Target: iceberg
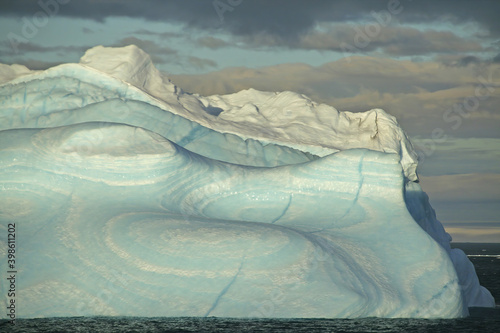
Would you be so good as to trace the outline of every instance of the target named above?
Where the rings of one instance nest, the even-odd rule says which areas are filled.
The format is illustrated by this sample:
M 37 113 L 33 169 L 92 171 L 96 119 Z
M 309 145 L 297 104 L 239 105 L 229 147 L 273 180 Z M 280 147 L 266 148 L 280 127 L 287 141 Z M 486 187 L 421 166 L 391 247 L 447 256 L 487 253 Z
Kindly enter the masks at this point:
M 14 273 L 15 282 L 2 278 L 0 285 L 5 307 L 15 302 L 17 318 L 72 316 L 193 316 L 303 318 L 350 318 L 369 317 L 454 318 L 468 316 L 468 306 L 495 306 L 493 297 L 478 281 L 474 268 L 462 251 L 450 248 L 451 237 L 446 233 L 418 182 L 416 152 L 395 118 L 378 108 L 362 113 L 342 112 L 293 92 L 263 92 L 250 89 L 229 95 L 205 96 L 184 92 L 156 69 L 147 53 L 132 45 L 124 48 L 95 47 L 87 51 L 78 64 L 63 64 L 44 71 L 32 71 L 21 65 L 0 65 L 0 221 L 3 235 L 15 234 L 15 240 L 0 239 L 2 258 L 14 253 L 13 263 L 2 259 L 1 271 Z

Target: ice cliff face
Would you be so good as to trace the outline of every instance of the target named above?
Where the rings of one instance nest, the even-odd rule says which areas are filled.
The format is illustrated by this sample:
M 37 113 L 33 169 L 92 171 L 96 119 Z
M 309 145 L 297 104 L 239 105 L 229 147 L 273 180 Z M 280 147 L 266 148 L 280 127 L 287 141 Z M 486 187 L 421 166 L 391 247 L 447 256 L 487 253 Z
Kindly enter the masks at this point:
M 6 234 L 8 223 L 15 223 L 19 249 L 19 317 L 95 315 L 271 317 L 390 317 L 453 318 L 467 315 L 467 306 L 491 306 L 495 304 L 489 292 L 480 286 L 473 268 L 462 251 L 449 249 L 449 239 L 416 181 L 417 158 L 408 139 L 393 117 L 379 109 L 361 113 L 341 112 L 292 92 L 273 93 L 249 90 L 230 95 L 204 97 L 183 92 L 155 69 L 148 55 L 134 46 L 118 49 L 98 47 L 89 50 L 78 64 L 61 65 L 42 72 L 33 72 L 24 67 L 0 65 L 0 203 L 0 222 Z M 7 254 L 6 238 L 0 239 L 2 254 Z M 2 295 L 6 295 L 7 281 L 1 280 Z

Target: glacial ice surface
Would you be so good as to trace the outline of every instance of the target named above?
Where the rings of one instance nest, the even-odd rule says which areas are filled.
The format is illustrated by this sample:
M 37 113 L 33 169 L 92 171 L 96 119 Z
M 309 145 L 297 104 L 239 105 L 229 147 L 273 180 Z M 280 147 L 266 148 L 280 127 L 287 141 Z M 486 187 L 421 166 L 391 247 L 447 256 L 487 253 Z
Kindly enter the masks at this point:
M 468 306 L 495 306 L 491 294 L 479 284 L 474 268 L 462 251 L 450 248 L 450 240 L 417 182 L 417 158 L 409 140 L 394 118 L 378 108 L 362 113 L 341 112 L 292 92 L 262 92 L 250 89 L 229 95 L 204 97 L 183 92 L 156 69 L 147 54 L 133 45 L 123 48 L 96 47 L 86 52 L 79 64 L 63 64 L 44 71 L 32 71 L 20 65 L 0 65 L 0 222 L 5 235 L 8 223 L 16 224 L 17 316 L 26 318 L 60 316 L 192 316 L 322 318 L 386 317 L 453 318 L 468 315 Z M 7 237 L 0 239 L 2 258 L 7 256 Z M 10 282 L 2 278 L 1 293 L 5 297 Z M 1 262 L 2 272 L 8 271 L 5 260 Z

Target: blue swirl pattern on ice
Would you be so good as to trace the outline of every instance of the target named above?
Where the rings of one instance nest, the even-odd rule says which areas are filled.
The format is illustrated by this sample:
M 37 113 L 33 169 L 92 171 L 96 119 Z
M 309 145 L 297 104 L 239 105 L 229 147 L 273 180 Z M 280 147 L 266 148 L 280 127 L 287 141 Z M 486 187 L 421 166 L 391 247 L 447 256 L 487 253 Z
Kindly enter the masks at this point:
M 126 125 L 99 123 L 87 123 L 42 130 L 29 129 L 1 132 L 1 166 L 2 202 L 10 205 L 10 214 L 4 217 L 17 224 L 23 245 L 22 316 L 118 315 L 166 316 L 259 316 L 259 305 L 267 301 L 273 291 L 279 293 L 280 301 L 268 315 L 278 317 L 304 317 L 425 316 L 454 317 L 463 314 L 460 292 L 454 269 L 445 252 L 415 223 L 405 208 L 402 195 L 403 175 L 396 155 L 364 150 L 349 150 L 306 163 L 270 168 L 241 166 L 212 160 L 190 152 L 147 130 Z M 455 301 L 436 312 L 420 312 L 447 285 Z M 83 149 L 81 144 L 93 138 L 102 142 Z M 395 257 L 392 248 L 400 249 Z

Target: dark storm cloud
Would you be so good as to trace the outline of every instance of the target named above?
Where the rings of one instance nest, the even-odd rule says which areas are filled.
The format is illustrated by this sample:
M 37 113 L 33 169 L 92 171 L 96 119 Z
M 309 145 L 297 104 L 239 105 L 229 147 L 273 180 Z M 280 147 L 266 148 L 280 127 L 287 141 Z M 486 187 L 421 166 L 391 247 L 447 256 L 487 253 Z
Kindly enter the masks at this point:
M 19 51 L 23 53 L 33 52 L 38 53 L 47 53 L 51 52 L 64 53 L 76 53 L 80 54 L 84 52 L 92 46 L 44 46 L 33 42 L 21 43 L 17 44 L 17 50 L 12 49 L 9 42 L 0 43 L 0 56 L 13 56 L 17 55 Z
M 328 50 L 342 52 L 349 50 L 354 53 L 380 50 L 389 55 L 399 56 L 404 55 L 422 55 L 430 53 L 480 52 L 485 49 L 476 41 L 460 37 L 450 31 L 421 30 L 407 27 L 395 26 L 380 27 L 377 33 L 367 39 L 363 47 L 350 46 L 346 43 L 355 41 L 359 32 L 363 27 L 359 25 L 345 24 L 335 24 L 322 31 L 311 31 L 302 35 L 294 42 L 289 42 L 280 37 L 260 34 L 242 38 L 248 47 L 261 47 L 274 46 L 313 50 Z M 205 37 L 198 40 L 200 46 L 215 48 L 224 47 L 228 44 L 211 37 Z
M 338 22 L 355 21 L 370 17 L 370 12 L 386 10 L 391 3 L 399 6 L 402 10 L 397 16 L 401 22 L 423 23 L 446 20 L 453 23 L 476 22 L 488 30 L 493 36 L 500 35 L 500 21 L 497 17 L 500 10 L 500 1 L 492 0 L 449 0 L 445 1 L 425 0 L 364 0 L 356 1 L 342 0 L 338 1 L 324 0 L 307 1 L 297 0 L 276 0 L 272 1 L 258 0 L 165 0 L 134 1 L 130 0 L 42 0 L 38 1 L 26 0 L 5 0 L 0 2 L 0 16 L 29 16 L 45 8 L 49 11 L 63 16 L 76 17 L 102 21 L 111 16 L 122 16 L 142 18 L 154 21 L 167 21 L 183 23 L 190 27 L 207 29 L 222 30 L 235 35 L 243 36 L 264 33 L 291 40 L 310 30 L 319 22 Z
M 150 36 L 157 36 L 161 38 L 180 38 L 184 36 L 184 35 L 180 33 L 166 32 L 157 32 L 145 29 L 142 29 L 131 32 L 131 34 Z

